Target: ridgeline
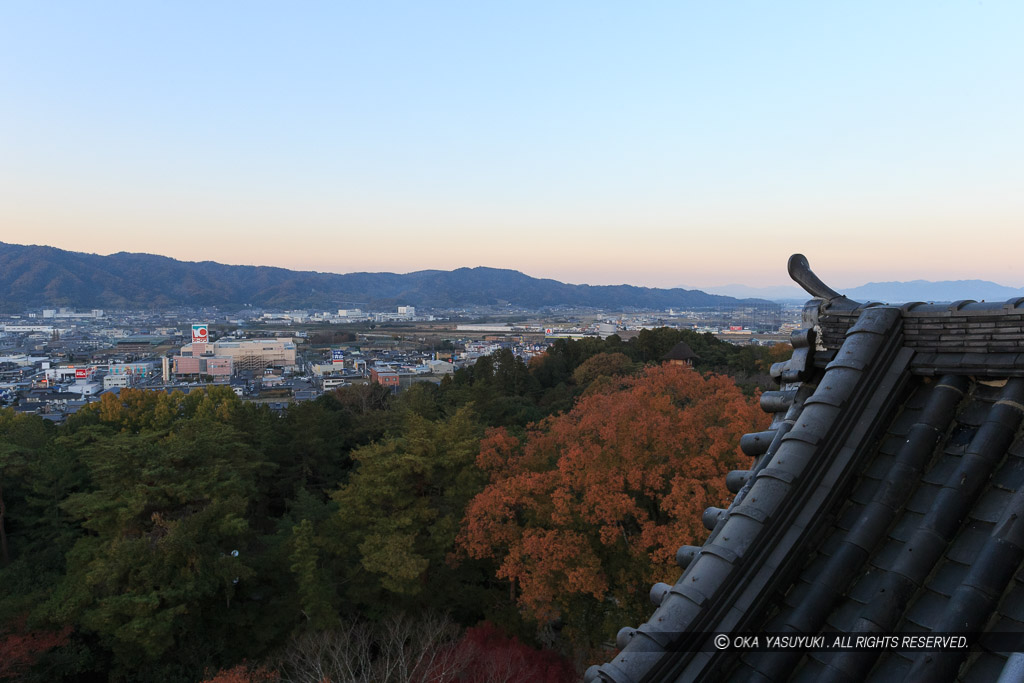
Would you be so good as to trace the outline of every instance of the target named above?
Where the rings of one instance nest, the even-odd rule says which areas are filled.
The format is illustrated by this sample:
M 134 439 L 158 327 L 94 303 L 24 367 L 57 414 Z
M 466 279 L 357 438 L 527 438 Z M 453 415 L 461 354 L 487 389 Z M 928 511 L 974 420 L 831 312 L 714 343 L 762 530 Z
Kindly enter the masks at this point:
M 13 245 L 0 242 L 0 310 L 11 312 L 42 306 L 118 309 L 159 309 L 177 306 L 262 307 L 372 308 L 399 305 L 446 308 L 463 306 L 508 304 L 528 308 L 559 306 L 649 310 L 725 306 L 762 300 L 713 295 L 697 290 L 648 288 L 627 285 L 605 286 L 575 285 L 531 277 L 515 270 L 480 267 L 449 271 L 427 270 L 405 274 L 385 273 L 361 273 L 339 274 L 291 270 L 275 267 L 226 265 L 209 261 L 185 262 L 157 255 L 121 252 L 107 256 L 62 250 L 53 247 Z

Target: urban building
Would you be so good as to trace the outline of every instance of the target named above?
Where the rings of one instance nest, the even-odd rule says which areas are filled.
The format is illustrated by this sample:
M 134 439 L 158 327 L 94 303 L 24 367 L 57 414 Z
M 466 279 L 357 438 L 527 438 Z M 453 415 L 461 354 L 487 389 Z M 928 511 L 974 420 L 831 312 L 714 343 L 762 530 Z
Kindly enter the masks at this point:
M 93 309 L 88 312 L 79 313 L 67 308 L 62 308 L 58 309 L 45 309 L 41 312 L 44 319 L 53 318 L 86 319 L 100 319 L 104 317 L 104 311 L 101 309 Z
M 103 377 L 103 389 L 106 390 L 114 387 L 121 388 L 126 388 L 132 386 L 132 376 L 124 374 L 120 375 L 111 375 L 109 374 Z
M 244 370 L 257 371 L 272 367 L 290 371 L 296 369 L 296 346 L 290 338 L 274 338 L 272 339 L 237 340 L 226 340 L 204 343 L 187 344 L 181 347 L 181 357 L 223 356 L 231 359 L 235 371 Z
M 400 385 L 400 378 L 399 373 L 391 371 L 380 370 L 376 368 L 371 368 L 370 373 L 371 381 L 384 386 L 391 388 L 396 391 Z
M 234 374 L 233 359 L 228 356 L 174 356 L 172 373 L 176 376 L 194 376 L 207 375 L 215 377 L 229 377 Z

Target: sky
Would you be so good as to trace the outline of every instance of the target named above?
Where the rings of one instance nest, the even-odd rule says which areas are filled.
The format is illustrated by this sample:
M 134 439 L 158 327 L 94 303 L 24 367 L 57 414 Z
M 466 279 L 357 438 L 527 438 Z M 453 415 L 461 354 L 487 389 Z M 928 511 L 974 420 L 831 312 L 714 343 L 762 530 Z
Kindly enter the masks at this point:
M 0 241 L 99 253 L 148 252 L 179 258 L 336 272 L 502 267 L 572 283 L 688 286 L 788 284 L 787 257 L 801 251 L 824 281 L 837 288 L 888 280 L 984 279 L 1024 287 L 1024 41 L 1024 2 L 980 2 L 569 2 L 28 2 L 0 0 Z

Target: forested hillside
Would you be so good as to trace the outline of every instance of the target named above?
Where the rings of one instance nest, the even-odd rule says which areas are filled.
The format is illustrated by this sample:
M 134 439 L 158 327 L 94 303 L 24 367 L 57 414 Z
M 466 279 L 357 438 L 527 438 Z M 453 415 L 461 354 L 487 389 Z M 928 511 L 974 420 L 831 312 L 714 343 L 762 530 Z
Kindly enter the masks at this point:
M 532 308 L 548 306 L 577 306 L 618 309 L 633 307 L 656 311 L 669 308 L 726 306 L 738 303 L 737 299 L 684 289 L 660 289 L 625 285 L 601 286 L 567 284 L 550 279 L 535 278 L 513 270 L 478 267 L 450 271 L 428 270 L 405 274 L 387 273 L 335 273 L 296 271 L 276 267 L 227 265 L 214 262 L 185 262 L 158 255 L 121 252 L 107 256 L 62 250 L 51 247 L 0 243 L 0 311 L 19 312 L 27 308 L 45 306 L 116 309 L 157 309 L 176 306 L 271 307 L 313 306 L 319 309 L 405 305 L 446 308 L 473 305 L 510 304 Z
M 767 418 L 757 407 L 756 386 L 787 349 L 737 348 L 705 336 L 663 329 L 645 332 L 632 341 L 561 340 L 529 366 L 505 351 L 486 357 L 437 386 L 418 384 L 395 398 L 376 385 L 346 388 L 278 415 L 221 387 L 187 395 L 125 390 L 88 406 L 58 428 L 36 417 L 0 411 L 0 679 L 154 681 L 569 681 L 601 655 L 619 627 L 640 622 L 649 609 L 650 584 L 675 579 L 674 549 L 702 539 L 701 510 L 726 503 L 725 473 L 742 465 L 738 436 L 764 428 Z M 699 354 L 697 369 L 656 363 L 681 338 Z

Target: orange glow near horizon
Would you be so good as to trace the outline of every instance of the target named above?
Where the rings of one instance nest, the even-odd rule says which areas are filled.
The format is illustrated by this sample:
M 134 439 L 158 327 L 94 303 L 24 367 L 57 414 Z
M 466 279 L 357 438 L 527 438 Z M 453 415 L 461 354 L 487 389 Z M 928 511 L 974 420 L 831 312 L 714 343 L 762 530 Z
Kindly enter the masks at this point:
M 576 284 L 628 284 L 640 286 L 697 288 L 733 284 L 760 286 L 791 284 L 786 271 L 787 260 L 796 250 L 806 254 L 816 272 L 834 287 L 850 287 L 874 281 L 984 279 L 1011 286 L 1024 286 L 1024 274 L 1010 262 L 999 267 L 985 244 L 960 244 L 956 259 L 949 258 L 950 242 L 934 230 L 930 241 L 903 230 L 904 239 L 848 239 L 857 229 L 842 231 L 829 240 L 809 226 L 800 231 L 790 226 L 788 240 L 774 230 L 765 230 L 756 238 L 737 227 L 716 229 L 697 236 L 658 230 L 606 231 L 581 240 L 579 231 L 530 238 L 528 230 L 483 234 L 467 241 L 461 229 L 440 233 L 429 230 L 413 231 L 382 227 L 349 233 L 271 227 L 227 230 L 221 225 L 190 222 L 191 228 L 151 224 L 149 231 L 131 230 L 108 221 L 105 228 L 58 230 L 41 221 L 25 233 L 47 238 L 46 246 L 105 255 L 119 251 L 151 253 L 186 261 L 212 261 L 232 265 L 256 265 L 328 272 L 398 272 L 483 266 L 518 270 L 532 276 Z M 1 235 L 0 241 L 24 244 L 45 242 L 25 239 L 22 232 Z

